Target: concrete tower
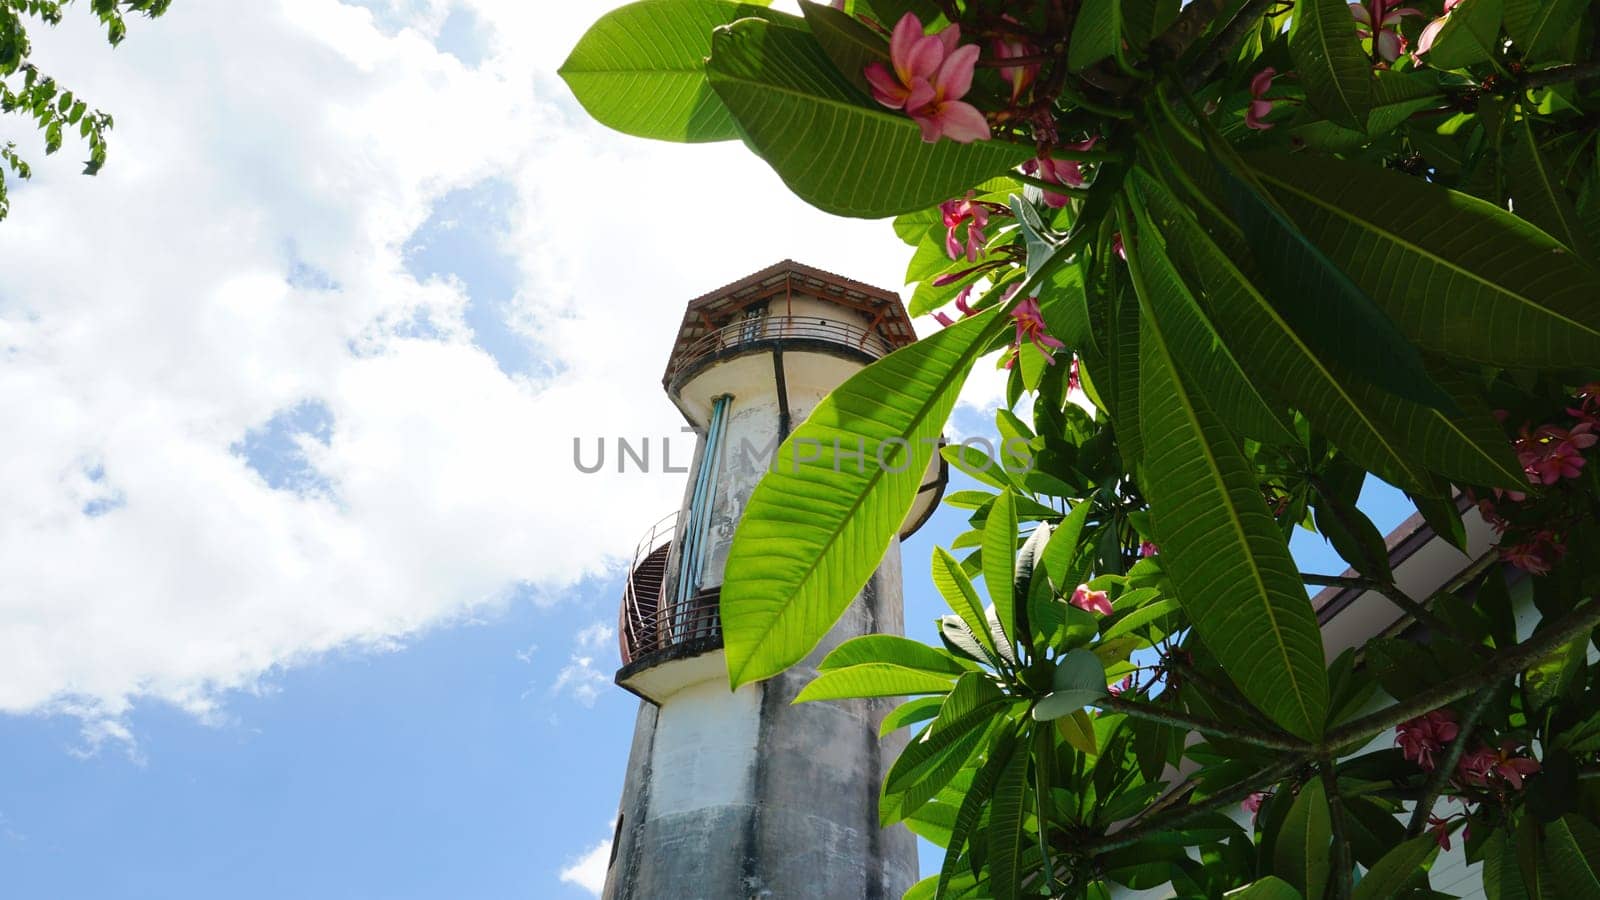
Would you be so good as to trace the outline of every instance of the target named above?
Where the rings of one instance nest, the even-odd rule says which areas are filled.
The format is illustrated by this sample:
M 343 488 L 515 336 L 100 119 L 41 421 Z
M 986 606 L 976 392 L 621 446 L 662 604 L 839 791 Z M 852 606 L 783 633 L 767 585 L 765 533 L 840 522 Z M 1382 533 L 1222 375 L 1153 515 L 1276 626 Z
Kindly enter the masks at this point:
M 917 878 L 915 838 L 902 826 L 879 828 L 876 799 L 882 778 L 903 744 L 903 732 L 881 743 L 877 726 L 894 700 L 790 705 L 826 652 L 848 638 L 874 632 L 903 633 L 899 542 L 892 543 L 880 566 L 820 647 L 802 664 L 766 682 L 729 691 L 719 618 L 719 590 L 734 529 L 777 444 L 835 387 L 871 361 L 916 339 L 897 295 L 786 260 L 689 303 L 664 378 L 664 388 L 699 437 L 683 505 L 640 543 L 624 594 L 619 624 L 622 664 L 615 681 L 641 698 L 604 894 L 608 900 L 898 898 Z M 900 536 L 912 533 L 931 513 L 943 489 L 945 472 L 937 455 Z

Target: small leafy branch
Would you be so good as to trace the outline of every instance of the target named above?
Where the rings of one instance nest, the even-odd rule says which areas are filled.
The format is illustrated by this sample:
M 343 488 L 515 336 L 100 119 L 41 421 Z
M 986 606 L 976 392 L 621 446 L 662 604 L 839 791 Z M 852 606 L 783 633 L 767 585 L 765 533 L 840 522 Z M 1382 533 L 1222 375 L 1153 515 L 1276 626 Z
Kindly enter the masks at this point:
M 111 115 L 90 107 L 87 102 L 43 72 L 30 61 L 31 44 L 27 28 L 30 19 L 51 27 L 59 24 L 72 0 L 0 0 L 0 112 L 33 119 L 34 126 L 43 134 L 46 156 L 57 152 L 72 130 L 88 144 L 89 154 L 83 174 L 94 175 L 105 165 L 107 152 L 106 134 L 114 125 Z M 172 0 L 90 0 L 89 6 L 104 27 L 109 43 L 115 48 L 126 36 L 126 16 L 139 13 L 152 19 L 165 13 Z M 23 181 L 31 177 L 31 167 L 17 151 L 15 141 L 5 141 L 0 148 L 0 218 L 4 219 L 10 210 L 5 178 L 7 170 Z
M 855 374 L 802 422 L 749 502 L 727 564 L 720 602 L 731 683 L 765 679 L 804 659 L 863 586 L 904 518 L 935 451 L 983 485 L 946 498 L 973 526 L 931 559 L 933 582 L 954 611 L 939 622 L 942 647 L 875 634 L 830 653 L 802 701 L 909 695 L 882 728 L 919 728 L 884 780 L 879 815 L 947 848 L 941 872 L 908 897 L 1108 897 L 1113 887 L 1169 887 L 1175 896 L 1330 899 L 1425 896 L 1438 849 L 1462 841 L 1490 896 L 1600 896 L 1600 667 L 1593 664 L 1600 613 L 1600 256 L 1600 23 L 1583 0 L 1243 0 L 846 0 L 793 15 L 724 0 L 642 0 L 601 16 L 561 69 L 580 102 L 600 121 L 633 135 L 679 141 L 743 140 L 804 200 L 842 216 L 887 217 L 910 248 L 911 311 L 945 327 Z M 1404 490 L 1438 538 L 1466 552 L 1470 534 L 1492 533 L 1493 549 L 1432 597 L 1403 590 L 1382 535 L 1356 503 L 1374 477 Z M 1008 372 L 997 432 L 1026 443 L 1035 464 L 1022 473 L 935 444 L 969 372 L 992 357 Z M 1305 586 L 1332 585 L 1385 598 L 1397 626 L 1331 658 Z M 1354 572 L 1299 573 L 1287 545 L 1296 528 L 1322 535 Z M 794 453 L 797 446 L 886 448 L 897 464 L 863 472 Z

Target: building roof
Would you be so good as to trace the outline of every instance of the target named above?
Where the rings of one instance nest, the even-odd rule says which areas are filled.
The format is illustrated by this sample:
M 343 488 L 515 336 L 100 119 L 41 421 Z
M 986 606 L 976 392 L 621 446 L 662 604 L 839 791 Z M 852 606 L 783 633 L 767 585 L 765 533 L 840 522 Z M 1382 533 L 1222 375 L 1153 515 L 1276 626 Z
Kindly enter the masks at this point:
M 871 330 L 880 335 L 893 349 L 908 345 L 917 340 L 910 319 L 897 293 L 786 259 L 744 278 L 711 291 L 692 300 L 687 305 L 664 380 L 669 383 L 680 361 L 680 352 L 718 328 L 731 324 L 743 309 L 772 299 L 801 294 L 834 302 L 863 314 L 872 322 Z

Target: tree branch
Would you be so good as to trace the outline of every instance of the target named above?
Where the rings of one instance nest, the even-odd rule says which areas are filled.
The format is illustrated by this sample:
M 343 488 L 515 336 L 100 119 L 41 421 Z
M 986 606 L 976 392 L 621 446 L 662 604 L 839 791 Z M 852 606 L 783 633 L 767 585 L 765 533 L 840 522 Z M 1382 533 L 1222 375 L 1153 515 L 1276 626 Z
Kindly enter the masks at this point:
M 1310 754 L 1298 754 L 1278 761 L 1253 775 L 1236 782 L 1200 802 L 1179 808 L 1166 815 L 1151 817 L 1136 826 L 1124 828 L 1080 844 L 1078 849 L 1082 853 L 1090 855 L 1103 853 L 1133 845 L 1153 834 L 1178 827 L 1205 814 L 1242 801 L 1262 785 L 1276 783 L 1303 766 L 1315 757 Z
M 1353 863 L 1351 857 L 1351 848 L 1346 831 L 1344 819 L 1344 807 L 1337 783 L 1336 763 L 1332 755 L 1322 758 L 1321 775 L 1329 806 L 1332 834 L 1333 857 L 1331 862 L 1334 877 L 1331 900 L 1349 900 L 1352 887 Z
M 1524 89 L 1539 87 L 1600 76 L 1600 60 L 1590 62 L 1555 66 L 1526 74 L 1519 80 L 1519 86 Z
M 1214 737 L 1235 740 L 1263 748 L 1303 753 L 1315 749 L 1313 745 L 1288 735 L 1261 730 L 1240 728 L 1160 707 L 1155 704 L 1130 701 L 1114 696 L 1107 696 L 1093 702 L 1098 708 L 1111 712 L 1119 712 L 1132 717 L 1195 731 Z
M 1392 727 L 1462 698 L 1522 671 L 1557 648 L 1591 632 L 1600 624 L 1600 602 L 1591 601 L 1528 640 L 1494 656 L 1472 674 L 1430 688 L 1405 701 L 1345 724 L 1327 734 L 1322 745 L 1330 750 L 1353 743 L 1364 741 Z

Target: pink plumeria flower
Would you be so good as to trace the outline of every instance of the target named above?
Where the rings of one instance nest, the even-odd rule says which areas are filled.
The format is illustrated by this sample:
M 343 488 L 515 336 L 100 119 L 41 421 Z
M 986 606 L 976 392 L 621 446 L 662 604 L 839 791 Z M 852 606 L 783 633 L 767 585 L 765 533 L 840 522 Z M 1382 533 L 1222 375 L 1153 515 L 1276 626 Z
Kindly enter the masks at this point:
M 1113 696 L 1119 696 L 1127 692 L 1133 685 L 1133 676 L 1130 674 L 1116 684 L 1112 685 L 1107 688 L 1108 693 Z
M 1524 777 L 1539 772 L 1541 768 L 1540 763 L 1529 757 L 1515 755 L 1516 745 L 1508 742 L 1502 745 L 1493 764 L 1493 770 L 1496 775 L 1504 780 L 1515 790 L 1522 790 L 1524 786 Z
M 1064 344 L 1050 335 L 1047 330 L 1036 297 L 1029 297 L 1020 303 L 1010 314 L 1014 321 L 1016 331 L 1013 344 L 1014 352 L 1006 363 L 1006 368 L 1010 369 L 1022 351 L 1024 343 L 1030 343 L 1043 354 L 1047 363 L 1053 365 L 1055 360 L 1052 351 L 1064 348 Z
M 1413 58 L 1420 62 L 1420 57 L 1429 51 L 1448 20 L 1451 12 L 1461 0 L 1445 0 L 1443 7 L 1443 14 L 1429 23 L 1423 30 L 1419 37 L 1417 49 Z
M 1441 818 L 1429 814 L 1429 829 L 1433 835 L 1436 843 L 1442 850 L 1447 852 L 1451 850 L 1450 831 L 1450 819 Z
M 1080 584 L 1074 591 L 1070 599 L 1071 605 L 1089 612 L 1101 615 L 1110 615 L 1113 611 L 1107 592 L 1092 590 L 1085 584 Z
M 947 50 L 944 40 L 937 36 L 924 34 L 923 25 L 915 14 L 907 12 L 899 21 L 892 32 L 890 44 L 891 69 L 878 62 L 870 63 L 863 72 L 873 90 L 874 98 L 881 104 L 892 109 L 906 109 L 915 95 L 924 100 L 932 94 L 931 82 L 945 58 Z M 949 31 L 959 33 L 953 26 Z
M 1240 805 L 1243 810 L 1249 812 L 1252 817 L 1252 822 L 1256 819 L 1263 804 L 1269 795 L 1267 792 L 1259 792 L 1250 793 Z
M 1012 86 L 1011 101 L 1015 105 L 1033 84 L 1039 71 L 1039 64 L 1034 63 L 1015 66 L 1003 66 L 998 69 L 998 75 Z M 1025 42 L 1014 39 L 997 37 L 992 40 L 991 47 L 995 57 L 1002 60 L 1036 55 L 1037 49 Z
M 1081 164 L 1074 160 L 1058 160 L 1045 155 L 1023 163 L 1023 173 L 1070 188 L 1081 188 L 1086 184 Z M 1042 194 L 1047 207 L 1060 209 L 1068 205 L 1071 199 L 1068 195 L 1046 191 Z M 1092 149 L 1098 140 L 1098 135 L 1083 141 L 1062 145 L 1067 149 L 1081 151 Z
M 989 223 L 989 208 L 983 204 L 974 201 L 975 192 L 969 190 L 965 198 L 946 201 L 940 204 L 943 223 L 947 229 L 946 250 L 951 259 L 961 258 L 964 254 L 969 262 L 976 262 L 987 240 L 983 230 Z M 964 249 L 956 231 L 963 223 L 967 223 L 967 235 Z
M 1158 547 L 1155 543 L 1148 541 L 1141 541 L 1139 549 L 1139 554 L 1141 558 L 1149 558 L 1157 555 L 1159 551 Z
M 1271 123 L 1265 122 L 1264 118 L 1273 110 L 1273 102 L 1265 99 L 1265 95 L 1271 87 L 1271 83 L 1277 73 L 1274 67 L 1267 67 L 1258 72 L 1250 81 L 1250 93 L 1251 99 L 1246 109 L 1245 122 L 1246 126 L 1255 130 L 1268 130 L 1275 126 Z
M 1543 531 L 1520 543 L 1499 548 L 1501 557 L 1514 566 L 1532 575 L 1539 576 L 1548 574 L 1554 566 L 1565 554 L 1565 545 L 1556 541 L 1552 532 Z
M 1416 764 L 1425 771 L 1431 771 L 1436 767 L 1435 754 L 1460 733 L 1454 713 L 1447 709 L 1440 709 L 1407 721 L 1396 727 L 1396 742 L 1402 749 L 1404 758 Z
M 977 108 L 961 100 L 971 88 L 975 65 L 979 56 L 977 45 L 966 45 L 955 49 L 947 55 L 933 78 L 929 96 L 914 90 L 907 102 L 906 111 L 921 128 L 923 140 L 931 144 L 942 137 L 964 144 L 992 137 L 987 120 Z M 953 25 L 940 35 L 957 32 L 958 26 Z
M 1374 53 L 1389 64 L 1395 62 L 1405 50 L 1406 41 L 1399 31 L 1400 20 L 1408 16 L 1422 16 L 1421 12 L 1414 8 L 1397 6 L 1403 0 L 1370 0 L 1368 4 L 1350 3 L 1349 7 L 1355 20 L 1360 24 L 1357 28 L 1358 37 L 1374 39 Z
M 968 303 L 968 299 L 974 287 L 969 285 L 957 294 L 954 304 L 964 319 L 974 313 Z M 934 314 L 935 320 L 945 327 L 955 324 L 954 320 L 944 312 L 940 311 Z
M 1114 254 L 1125 262 L 1127 259 L 1126 252 L 1121 233 L 1117 232 L 1113 234 L 1112 243 L 1112 250 Z
M 1080 358 L 1075 354 L 1073 354 L 1069 369 L 1066 388 L 1068 392 L 1077 390 L 1081 387 L 1080 364 Z

